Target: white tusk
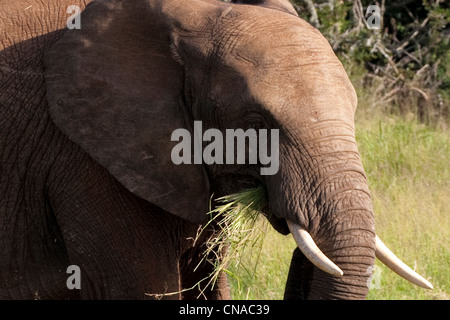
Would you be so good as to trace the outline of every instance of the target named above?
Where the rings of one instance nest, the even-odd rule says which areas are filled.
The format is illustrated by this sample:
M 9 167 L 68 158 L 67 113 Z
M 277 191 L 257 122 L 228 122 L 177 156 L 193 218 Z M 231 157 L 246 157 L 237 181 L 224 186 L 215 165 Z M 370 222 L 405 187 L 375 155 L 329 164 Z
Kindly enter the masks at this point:
M 383 263 L 393 271 L 405 279 L 409 281 L 414 284 L 427 289 L 433 289 L 432 284 L 418 274 L 404 263 L 388 249 L 384 243 L 376 235 L 376 257 Z
M 317 267 L 322 270 L 334 276 L 343 276 L 343 271 L 337 266 L 329 259 L 327 258 L 317 246 L 309 233 L 299 225 L 292 222 L 288 220 L 286 220 L 289 229 L 302 253 Z

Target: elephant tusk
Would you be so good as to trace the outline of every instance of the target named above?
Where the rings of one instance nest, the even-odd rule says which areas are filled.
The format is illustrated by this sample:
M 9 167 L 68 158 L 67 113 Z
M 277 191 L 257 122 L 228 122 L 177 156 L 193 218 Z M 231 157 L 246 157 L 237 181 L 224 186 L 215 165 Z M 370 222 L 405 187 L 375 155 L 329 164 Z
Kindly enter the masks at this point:
M 433 289 L 432 284 L 418 274 L 404 263 L 388 249 L 384 243 L 376 235 L 376 257 L 383 263 L 393 271 L 405 279 L 414 284 L 421 287 L 428 289 Z
M 302 253 L 317 267 L 322 270 L 334 276 L 343 276 L 343 271 L 324 255 L 322 251 L 318 248 L 311 236 L 307 231 L 300 226 L 288 220 L 286 220 L 289 229 Z

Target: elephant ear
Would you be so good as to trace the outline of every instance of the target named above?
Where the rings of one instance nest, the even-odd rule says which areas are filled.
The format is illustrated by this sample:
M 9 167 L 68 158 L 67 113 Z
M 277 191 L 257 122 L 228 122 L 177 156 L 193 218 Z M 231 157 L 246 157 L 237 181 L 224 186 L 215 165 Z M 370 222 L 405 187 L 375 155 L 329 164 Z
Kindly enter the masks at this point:
M 45 78 L 50 115 L 57 126 L 131 192 L 169 212 L 193 222 L 201 222 L 206 219 L 209 206 L 209 186 L 205 168 L 201 165 L 175 165 L 171 159 L 171 152 L 176 142 L 171 141 L 172 132 L 178 128 L 184 128 L 192 132 L 193 121 L 183 103 L 183 69 L 170 52 L 170 28 L 158 13 L 153 12 L 146 1 L 94 1 L 81 13 L 81 29 L 67 30 L 64 35 L 51 49 L 46 56 Z
M 298 15 L 293 6 L 290 2 L 289 0 L 232 0 L 231 3 L 242 4 L 255 5 L 269 8 L 285 12 L 293 15 L 298 16 Z

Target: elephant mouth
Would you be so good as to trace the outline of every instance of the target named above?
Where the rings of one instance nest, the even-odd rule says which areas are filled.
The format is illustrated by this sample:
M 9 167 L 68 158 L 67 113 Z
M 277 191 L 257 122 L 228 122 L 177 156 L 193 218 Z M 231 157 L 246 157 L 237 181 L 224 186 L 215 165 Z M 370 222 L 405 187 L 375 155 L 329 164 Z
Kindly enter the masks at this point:
M 284 218 L 281 218 L 277 216 L 270 211 L 270 209 L 264 209 L 263 208 L 262 213 L 267 219 L 272 227 L 279 233 L 283 235 L 288 235 L 290 232 L 287 222 Z

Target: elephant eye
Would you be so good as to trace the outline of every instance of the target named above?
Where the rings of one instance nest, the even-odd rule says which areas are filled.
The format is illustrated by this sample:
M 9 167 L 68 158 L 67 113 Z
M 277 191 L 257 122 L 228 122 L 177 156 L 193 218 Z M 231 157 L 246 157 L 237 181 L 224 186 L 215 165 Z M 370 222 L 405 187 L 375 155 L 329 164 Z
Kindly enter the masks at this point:
M 261 121 L 256 121 L 258 122 L 253 122 L 248 125 L 248 128 L 254 129 L 256 130 L 263 129 L 265 128 L 263 122 Z
M 267 129 L 267 120 L 265 116 L 260 112 L 253 112 L 249 111 L 244 115 L 245 123 L 245 127 L 257 130 L 260 129 Z

